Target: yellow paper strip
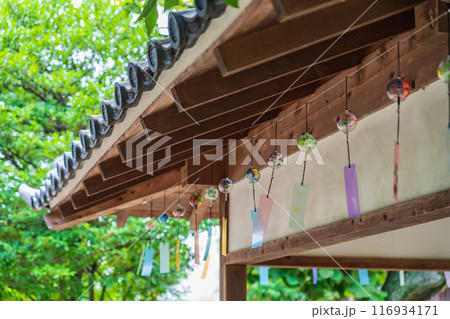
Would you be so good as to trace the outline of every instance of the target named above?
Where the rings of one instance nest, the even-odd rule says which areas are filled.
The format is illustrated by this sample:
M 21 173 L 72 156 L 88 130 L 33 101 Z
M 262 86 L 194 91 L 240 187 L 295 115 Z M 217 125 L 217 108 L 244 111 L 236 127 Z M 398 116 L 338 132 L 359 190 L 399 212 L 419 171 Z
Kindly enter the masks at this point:
M 180 245 L 180 239 L 178 239 L 176 245 L 176 267 L 177 271 L 180 271 L 180 259 L 179 255 Z
M 227 218 L 223 217 L 222 228 L 222 255 L 225 256 L 227 255 Z
M 210 258 L 210 254 L 209 254 L 206 261 L 204 265 L 203 271 L 201 277 L 201 279 L 205 279 L 208 269 L 209 265 Z

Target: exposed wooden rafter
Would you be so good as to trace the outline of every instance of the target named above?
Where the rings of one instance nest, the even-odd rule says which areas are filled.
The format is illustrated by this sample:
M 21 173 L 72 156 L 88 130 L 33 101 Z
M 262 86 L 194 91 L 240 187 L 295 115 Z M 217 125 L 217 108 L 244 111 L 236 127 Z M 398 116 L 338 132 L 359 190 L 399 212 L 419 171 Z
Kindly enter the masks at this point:
M 275 26 L 264 29 L 225 43 L 217 47 L 215 53 L 221 72 L 225 76 L 242 71 L 305 47 L 313 45 L 339 35 L 349 28 L 353 30 L 407 10 L 423 2 L 423 0 L 400 0 L 396 1 L 382 0 L 377 2 L 363 15 L 358 19 L 375 1 L 369 0 L 349 0 L 330 7 L 296 19 L 292 19 Z M 316 27 L 319 20 L 327 23 L 321 23 L 320 28 Z M 309 30 L 306 32 L 298 32 L 298 30 Z
M 245 71 L 224 77 L 218 69 L 201 76 L 187 80 L 175 86 L 172 90 L 174 96 L 185 109 L 190 109 L 209 102 L 244 90 L 262 83 L 273 83 L 279 78 L 296 72 L 303 71 L 329 48 L 327 52 L 318 62 L 325 62 L 375 44 L 379 47 L 378 42 L 382 40 L 413 29 L 415 25 L 414 10 L 410 9 L 404 12 L 350 32 L 341 37 L 335 45 L 330 47 L 337 37 L 319 43 L 299 50 L 266 63 L 251 68 Z M 169 118 L 168 111 L 157 112 L 143 120 L 148 127 L 154 127 L 156 131 L 161 132 L 165 123 L 159 120 Z M 201 114 L 193 114 L 198 121 L 202 121 Z M 175 114 L 176 108 L 172 106 L 171 115 Z M 186 119 L 186 123 L 191 124 L 192 119 Z

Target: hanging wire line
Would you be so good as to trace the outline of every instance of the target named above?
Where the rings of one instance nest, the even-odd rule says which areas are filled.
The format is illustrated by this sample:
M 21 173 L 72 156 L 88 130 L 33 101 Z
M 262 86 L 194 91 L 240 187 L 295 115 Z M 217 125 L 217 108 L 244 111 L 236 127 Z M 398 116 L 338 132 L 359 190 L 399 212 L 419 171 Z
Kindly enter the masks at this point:
M 271 164 L 273 165 L 272 168 L 271 177 L 268 190 L 266 197 L 267 199 L 269 196 L 269 195 L 274 177 L 274 175 L 276 163 L 278 160 L 276 156 L 277 156 L 277 122 L 275 122 L 275 153 L 274 151 L 275 158 L 273 159 L 275 162 Z M 269 161 L 271 160 L 269 157 Z
M 398 95 L 397 100 L 397 140 L 397 144 L 399 144 L 400 123 L 400 106 L 401 102 L 400 97 L 400 93 L 398 90 L 397 95 Z M 398 72 L 398 78 L 401 79 L 400 66 L 400 42 L 398 42 L 397 45 L 397 54 Z
M 304 182 L 304 180 L 306 169 L 307 158 L 308 152 L 305 152 L 305 156 L 303 166 L 303 171 L 302 175 L 301 186 L 303 186 Z M 305 105 L 305 125 L 306 133 L 308 133 L 308 102 L 306 102 Z

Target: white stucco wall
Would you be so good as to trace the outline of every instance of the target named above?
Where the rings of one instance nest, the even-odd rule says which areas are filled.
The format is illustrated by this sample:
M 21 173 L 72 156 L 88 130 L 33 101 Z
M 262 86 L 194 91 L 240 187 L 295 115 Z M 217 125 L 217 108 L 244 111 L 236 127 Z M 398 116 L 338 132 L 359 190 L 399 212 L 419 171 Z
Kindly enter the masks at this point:
M 446 150 L 446 138 L 448 114 L 447 86 L 439 81 L 411 95 L 401 106 L 399 184 L 399 202 L 444 190 L 450 188 L 450 171 L 447 167 Z M 396 203 L 392 197 L 394 145 L 397 119 L 396 103 L 357 122 L 357 128 L 350 135 L 350 143 L 352 164 L 356 162 L 361 210 L 363 214 Z M 347 162 L 345 136 L 341 133 L 336 133 L 319 142 L 318 148 L 325 162 L 325 166 L 318 166 L 315 160 L 308 161 L 305 182 L 310 187 L 309 192 L 304 228 L 309 229 L 347 218 L 347 209 L 343 169 Z M 414 245 L 407 239 L 412 237 L 422 245 L 416 246 L 416 256 L 421 253 L 438 255 L 443 253 L 441 247 L 450 244 L 450 238 L 447 231 L 450 221 L 447 219 L 381 235 L 374 236 L 352 243 L 339 244 L 345 248 L 333 247 L 337 252 L 351 254 L 353 246 L 360 248 L 353 250 L 355 255 L 373 256 L 390 254 L 395 256 L 398 247 Z M 271 194 L 284 210 L 274 203 L 264 241 L 271 240 L 292 234 L 298 231 L 289 228 L 289 214 L 293 185 L 301 180 L 302 166 L 294 166 L 298 153 L 288 157 L 288 165 L 276 170 Z M 253 208 L 251 186 L 243 180 L 235 184 L 230 202 L 229 234 L 229 251 L 251 247 L 251 220 L 249 211 Z M 271 170 L 267 168 L 262 170 L 260 184 L 264 189 L 268 188 Z M 387 244 L 395 240 L 395 245 L 384 245 L 382 250 L 376 241 L 378 236 L 384 237 Z M 437 235 L 444 241 L 437 245 L 433 245 Z M 263 193 L 262 189 L 256 186 L 257 198 Z M 433 236 L 429 236 L 429 232 L 433 232 Z M 450 252 L 445 253 L 450 257 Z

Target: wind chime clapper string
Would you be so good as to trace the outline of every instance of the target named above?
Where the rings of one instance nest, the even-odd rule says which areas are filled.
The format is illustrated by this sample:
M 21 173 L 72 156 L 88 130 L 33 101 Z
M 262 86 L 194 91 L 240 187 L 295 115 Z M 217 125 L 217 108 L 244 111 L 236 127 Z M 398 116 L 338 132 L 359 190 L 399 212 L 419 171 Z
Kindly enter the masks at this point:
M 270 197 L 269 196 L 274 176 L 275 169 L 276 169 L 280 168 L 283 164 L 284 163 L 284 159 L 281 153 L 278 152 L 277 137 L 278 120 L 275 123 L 275 149 L 269 156 L 267 160 L 267 162 L 268 166 L 272 168 L 272 171 L 271 178 L 266 198 Z
M 397 102 L 397 124 L 396 139 L 394 145 L 394 171 L 393 194 L 393 198 L 398 201 L 398 183 L 399 179 L 398 175 L 399 167 L 399 148 L 400 120 L 400 108 L 401 102 L 405 100 L 408 96 L 410 92 L 410 88 L 408 83 L 401 77 L 400 66 L 400 41 L 397 44 L 397 77 L 390 82 L 387 87 L 387 94 L 390 99 Z
M 308 102 L 306 102 L 305 107 L 305 128 L 306 133 L 309 133 L 308 122 Z M 304 179 L 306 170 L 307 160 L 307 153 L 305 153 L 304 163 L 302 176 L 301 185 L 302 187 L 304 184 Z
M 256 207 L 255 190 L 255 182 L 256 181 L 252 180 L 252 188 L 253 198 L 254 210 L 256 213 Z M 253 148 L 253 137 L 251 137 L 251 168 L 253 171 L 254 167 Z
M 305 131 L 297 140 L 297 145 L 300 151 L 304 153 L 303 171 L 302 175 L 301 186 L 305 185 L 304 184 L 304 181 L 306 169 L 306 163 L 309 152 L 313 151 L 317 144 L 316 140 L 313 137 L 309 132 L 308 111 L 309 102 L 305 102 Z
M 351 167 L 350 151 L 349 138 L 349 130 L 348 126 L 349 122 L 347 121 L 344 122 L 346 129 L 345 128 L 346 134 L 346 140 L 347 150 L 348 160 L 348 164 L 349 170 Z M 347 114 L 349 113 L 348 106 L 348 76 L 346 76 L 345 79 L 345 94 L 346 96 L 345 101 L 345 105 L 346 109 L 345 110 L 345 114 Z

